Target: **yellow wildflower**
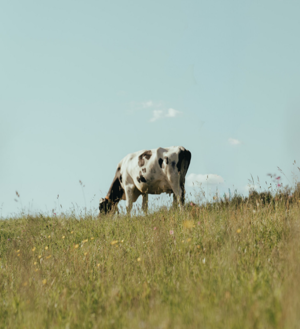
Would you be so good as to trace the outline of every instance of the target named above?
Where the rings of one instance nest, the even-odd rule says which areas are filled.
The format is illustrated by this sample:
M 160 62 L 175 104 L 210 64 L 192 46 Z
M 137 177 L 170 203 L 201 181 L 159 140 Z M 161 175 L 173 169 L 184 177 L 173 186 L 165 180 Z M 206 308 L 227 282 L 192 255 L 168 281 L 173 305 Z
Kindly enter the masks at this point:
M 21 250 L 17 250 L 16 253 L 19 253 L 20 251 Z
M 182 243 L 184 243 L 184 240 L 182 240 Z
M 48 250 L 48 246 L 47 247 L 46 245 L 45 250 Z
M 75 231 L 71 231 L 71 234 L 75 233 L 73 232 Z
M 77 244 L 73 246 L 75 247 L 73 248 L 77 249 L 79 246 L 79 244 Z
M 20 254 L 17 254 L 18 257 L 20 257 Z
M 86 239 L 81 242 L 84 243 L 88 242 L 88 239 Z
M 95 237 L 91 237 L 91 240 L 95 239 L 93 238 Z
M 48 238 L 50 239 L 51 237 L 49 234 Z
M 87 254 L 87 252 L 85 252 L 84 255 L 85 257 Z
M 197 245 L 198 250 L 200 247 L 200 245 Z
M 33 270 L 36 272 L 40 270 L 38 269 Z
M 50 255 L 45 258 L 48 259 L 52 257 L 51 255 Z
M 184 221 L 183 222 L 183 227 L 189 229 L 194 227 L 194 222 L 191 220 L 186 220 Z
M 62 239 L 65 239 L 65 236 L 62 236 Z
M 29 283 L 25 282 L 23 284 L 24 287 L 28 285 L 27 284 Z
M 97 267 L 100 267 L 100 263 L 99 264 L 98 262 Z
M 140 262 L 141 260 L 140 256 L 139 258 L 138 256 L 137 261 Z
M 121 243 L 125 242 L 123 241 L 125 240 L 121 240 Z
M 47 282 L 47 280 L 45 279 L 41 282 L 45 285 Z
M 240 233 L 241 231 L 241 229 L 237 229 L 237 231 L 235 232 Z
M 33 246 L 32 251 L 35 251 L 36 249 L 36 247 L 34 247 Z
M 37 265 L 37 262 L 35 260 L 34 265 Z
M 38 258 L 41 259 L 42 255 L 39 255 Z
M 114 245 L 118 243 L 118 240 L 115 240 L 111 242 L 111 245 Z
M 190 242 L 191 240 L 191 238 L 189 238 L 188 237 L 187 242 Z

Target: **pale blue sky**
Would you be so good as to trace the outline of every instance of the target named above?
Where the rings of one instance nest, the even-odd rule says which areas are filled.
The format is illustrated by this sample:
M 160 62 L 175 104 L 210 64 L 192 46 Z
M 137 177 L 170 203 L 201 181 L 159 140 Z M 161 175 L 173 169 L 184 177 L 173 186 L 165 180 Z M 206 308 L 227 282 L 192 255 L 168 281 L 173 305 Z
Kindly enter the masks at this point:
M 87 207 L 97 207 L 98 199 L 105 195 L 113 178 L 117 163 L 127 154 L 138 150 L 176 145 L 183 145 L 193 153 L 189 174 L 202 175 L 210 174 L 219 175 L 224 181 L 218 188 L 223 192 L 234 186 L 244 193 L 251 174 L 265 182 L 267 173 L 277 171 L 277 166 L 283 169 L 292 184 L 291 171 L 297 172 L 294 160 L 300 165 L 300 60 L 300 32 L 300 1 L 139 1 L 12 1 L 2 1 L 0 15 L 0 199 L 3 216 L 17 212 L 20 205 L 14 201 L 16 190 L 20 193 L 24 209 L 47 211 L 54 208 L 57 194 L 65 210 L 73 203 L 82 207 L 84 203 L 79 178 L 84 182 Z M 241 142 L 237 144 L 230 143 L 230 138 Z M 284 177 L 283 184 L 290 183 Z

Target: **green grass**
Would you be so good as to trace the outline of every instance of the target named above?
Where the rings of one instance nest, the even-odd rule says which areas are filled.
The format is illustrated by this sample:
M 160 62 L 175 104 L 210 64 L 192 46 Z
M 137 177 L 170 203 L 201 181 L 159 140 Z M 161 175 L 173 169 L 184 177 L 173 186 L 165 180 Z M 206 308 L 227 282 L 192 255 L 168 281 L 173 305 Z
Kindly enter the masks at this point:
M 282 202 L 262 208 L 244 204 L 237 207 L 229 206 L 206 208 L 194 208 L 183 211 L 163 211 L 139 217 L 105 217 L 97 219 L 88 216 L 79 220 L 69 217 L 22 216 L 16 219 L 0 221 L 0 328 L 214 328 L 300 328 L 300 202 L 287 207 Z

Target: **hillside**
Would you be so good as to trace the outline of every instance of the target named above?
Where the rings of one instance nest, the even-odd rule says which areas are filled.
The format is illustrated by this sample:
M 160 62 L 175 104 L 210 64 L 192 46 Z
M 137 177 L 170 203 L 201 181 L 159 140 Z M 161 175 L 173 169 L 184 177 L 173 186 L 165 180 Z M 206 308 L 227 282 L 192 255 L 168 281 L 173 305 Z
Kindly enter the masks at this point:
M 150 215 L 130 218 L 125 216 L 94 218 L 87 216 L 79 220 L 71 217 L 20 216 L 16 219 L 8 219 L 0 222 L 0 328 L 214 328 L 298 328 L 300 321 L 300 203 L 298 199 L 291 204 L 279 200 L 264 206 L 260 203 L 220 204 L 198 207 L 189 207 L 182 212 L 176 210 L 152 211 Z

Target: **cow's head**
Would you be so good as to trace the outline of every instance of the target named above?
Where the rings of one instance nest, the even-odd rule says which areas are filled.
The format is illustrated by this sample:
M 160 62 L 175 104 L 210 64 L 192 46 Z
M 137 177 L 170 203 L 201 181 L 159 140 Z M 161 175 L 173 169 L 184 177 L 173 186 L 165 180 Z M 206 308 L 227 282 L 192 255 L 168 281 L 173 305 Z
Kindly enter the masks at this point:
M 112 205 L 110 201 L 106 198 L 101 198 L 99 202 L 99 210 L 100 214 L 105 214 L 111 211 L 112 207 Z

